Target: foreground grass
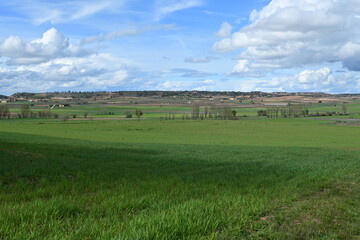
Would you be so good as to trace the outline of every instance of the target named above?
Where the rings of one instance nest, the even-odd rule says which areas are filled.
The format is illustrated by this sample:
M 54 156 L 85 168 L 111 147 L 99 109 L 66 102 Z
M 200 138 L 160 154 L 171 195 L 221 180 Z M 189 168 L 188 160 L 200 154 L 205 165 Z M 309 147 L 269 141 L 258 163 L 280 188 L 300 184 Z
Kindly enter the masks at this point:
M 115 121 L 104 122 L 0 121 L 0 239 L 357 239 L 360 234 L 360 186 L 360 158 L 358 140 L 359 128 L 325 124 L 314 121 L 287 120 L 255 121 L 213 121 L 157 122 Z

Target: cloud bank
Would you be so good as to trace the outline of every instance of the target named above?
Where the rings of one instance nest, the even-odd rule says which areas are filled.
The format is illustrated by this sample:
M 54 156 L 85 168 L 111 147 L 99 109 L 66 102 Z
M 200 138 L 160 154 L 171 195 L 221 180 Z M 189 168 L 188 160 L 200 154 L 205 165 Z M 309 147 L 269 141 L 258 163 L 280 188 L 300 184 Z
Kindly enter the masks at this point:
M 360 77 L 359 75 L 346 72 L 344 73 L 334 73 L 329 67 L 323 67 L 323 68 L 312 70 L 306 70 L 302 71 L 298 74 L 281 77 L 275 77 L 269 80 L 250 80 L 241 82 L 239 86 L 239 90 L 244 91 L 251 91 L 284 92 L 311 92 L 316 91 L 320 92 L 341 93 L 358 93 L 358 89 L 360 89 Z
M 92 54 L 85 58 L 71 57 L 53 59 L 43 63 L 30 65 L 24 65 L 13 68 L 0 68 L 0 89 L 5 93 L 11 93 L 24 91 L 28 92 L 29 90 L 38 92 L 49 91 L 79 90 L 82 91 L 98 89 L 99 90 L 108 90 L 114 87 L 125 89 L 137 87 L 147 83 L 146 80 L 138 78 L 138 71 L 133 67 L 128 65 L 126 61 L 113 56 L 110 54 Z
M 360 0 L 306 0 L 302 1 L 284 0 L 274 0 L 260 11 L 254 10 L 251 14 L 250 19 L 251 23 L 228 37 L 230 27 L 224 24 L 217 35 L 225 37 L 214 44 L 213 49 L 218 52 L 240 51 L 237 64 L 233 69 L 234 74 L 253 76 L 262 72 L 285 68 L 302 67 L 311 64 L 317 64 L 337 62 L 341 62 L 344 67 L 352 71 L 360 71 L 360 27 Z

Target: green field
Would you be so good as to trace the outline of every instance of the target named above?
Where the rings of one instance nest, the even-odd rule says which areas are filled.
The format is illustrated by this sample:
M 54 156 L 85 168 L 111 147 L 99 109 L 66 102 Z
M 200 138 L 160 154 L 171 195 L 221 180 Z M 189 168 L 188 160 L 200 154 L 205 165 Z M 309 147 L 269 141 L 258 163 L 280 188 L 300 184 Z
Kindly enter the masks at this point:
M 146 119 L 157 119 L 164 118 L 169 114 L 177 119 L 181 119 L 185 116 L 191 116 L 192 105 L 185 106 L 173 105 L 158 105 L 154 104 L 140 105 L 134 104 L 123 106 L 110 103 L 93 103 L 89 104 L 73 104 L 69 107 L 56 107 L 51 110 L 52 113 L 57 113 L 60 119 L 68 115 L 71 119 L 75 114 L 77 119 L 84 118 L 84 114 L 86 113 L 88 118 L 100 118 L 113 119 L 124 118 L 127 112 L 132 114 L 134 119 L 136 117 L 134 113 L 137 108 L 145 114 L 142 117 Z M 258 110 L 265 110 L 268 108 L 260 103 L 258 105 L 246 103 L 231 105 L 231 109 L 236 111 L 237 117 L 258 117 Z M 301 105 L 307 108 L 310 114 L 331 112 L 333 113 L 338 113 L 343 111 L 342 104 L 336 103 L 323 103 L 321 104 L 315 103 Z M 350 114 L 352 118 L 360 118 L 360 102 L 351 102 L 345 105 L 346 109 L 346 112 Z M 51 104 L 41 103 L 37 103 L 33 106 L 31 106 L 31 111 L 36 114 L 40 111 L 47 110 Z M 16 118 L 16 114 L 18 114 L 22 111 L 20 109 L 21 103 L 11 103 L 7 105 L 14 116 L 11 118 Z M 206 107 L 209 109 L 211 105 L 201 105 L 200 109 L 200 113 L 204 113 Z M 348 118 L 348 115 L 341 116 L 338 114 L 334 114 L 332 117 Z M 212 106 L 226 106 L 226 104 L 215 104 Z
M 59 119 L 22 119 L 0 120 L 0 239 L 176 239 L 360 239 L 360 127 L 339 125 L 332 121 L 295 118 L 291 119 L 243 118 L 238 120 L 161 121 L 155 118 L 147 120 L 92 120 L 63 121 Z M 145 109 L 156 116 L 157 109 Z

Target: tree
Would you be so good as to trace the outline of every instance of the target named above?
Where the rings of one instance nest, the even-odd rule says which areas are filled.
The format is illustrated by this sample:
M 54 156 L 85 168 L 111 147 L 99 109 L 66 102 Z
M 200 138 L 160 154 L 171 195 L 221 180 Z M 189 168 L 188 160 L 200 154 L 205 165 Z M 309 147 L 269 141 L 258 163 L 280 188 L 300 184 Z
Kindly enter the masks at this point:
M 205 119 L 206 118 L 207 118 L 209 113 L 209 109 L 207 105 L 204 110 Z
M 237 111 L 236 110 L 232 110 L 231 113 L 232 115 L 232 119 L 238 119 L 236 117 Z
M 138 120 L 140 120 L 140 119 L 143 114 L 144 113 L 140 110 L 138 108 L 135 112 L 136 117 L 137 115 Z
M 345 103 L 341 105 L 341 110 L 343 114 L 347 114 L 347 106 L 345 104 Z
M 24 118 L 29 118 L 31 116 L 30 105 L 28 104 L 22 104 L 21 107 L 21 117 Z
M 9 114 L 10 114 L 8 106 L 5 104 L 1 104 L 0 107 L 0 119 L 1 119 L 8 117 L 9 119 Z
M 198 105 L 194 105 L 193 107 L 192 105 L 192 119 L 194 119 L 194 120 L 199 118 L 200 116 L 200 107 Z

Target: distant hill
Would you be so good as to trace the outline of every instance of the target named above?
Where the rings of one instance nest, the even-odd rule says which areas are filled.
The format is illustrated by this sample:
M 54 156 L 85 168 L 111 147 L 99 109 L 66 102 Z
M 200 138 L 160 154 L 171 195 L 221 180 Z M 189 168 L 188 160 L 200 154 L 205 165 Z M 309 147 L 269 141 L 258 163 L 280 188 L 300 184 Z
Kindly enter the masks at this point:
M 291 96 L 318 97 L 360 97 L 360 94 L 330 94 L 319 92 L 301 92 L 293 93 L 281 92 L 269 93 L 257 91 L 249 92 L 223 91 L 119 91 L 107 92 L 103 91 L 85 92 L 72 92 L 58 92 L 36 93 L 28 93 L 24 92 L 20 93 L 16 93 L 10 96 L 10 98 L 38 99 L 66 98 L 81 99 L 98 98 L 102 98 L 106 99 L 120 97 L 191 97 L 196 98 L 220 96 L 237 97 L 246 96 L 255 97 L 268 97 Z M 0 95 L 0 98 L 8 98 L 8 97 Z

